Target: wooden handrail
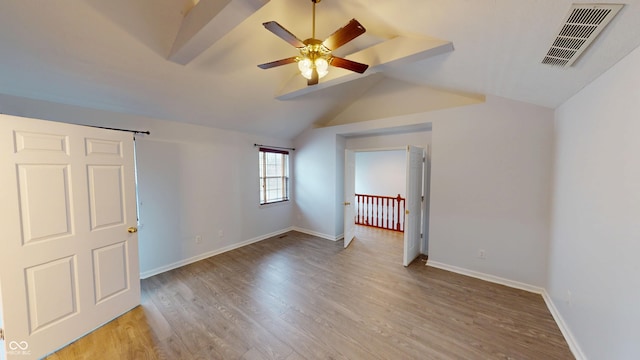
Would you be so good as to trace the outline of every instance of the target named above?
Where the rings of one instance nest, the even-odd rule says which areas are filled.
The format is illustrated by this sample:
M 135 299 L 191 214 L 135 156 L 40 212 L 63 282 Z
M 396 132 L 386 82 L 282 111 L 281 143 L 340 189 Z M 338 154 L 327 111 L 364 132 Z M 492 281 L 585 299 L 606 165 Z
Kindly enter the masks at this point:
M 366 194 L 355 194 L 356 200 L 356 214 L 355 223 L 359 225 L 363 225 L 403 232 L 404 227 L 405 198 L 402 198 L 399 193 L 396 197 L 383 196 Z

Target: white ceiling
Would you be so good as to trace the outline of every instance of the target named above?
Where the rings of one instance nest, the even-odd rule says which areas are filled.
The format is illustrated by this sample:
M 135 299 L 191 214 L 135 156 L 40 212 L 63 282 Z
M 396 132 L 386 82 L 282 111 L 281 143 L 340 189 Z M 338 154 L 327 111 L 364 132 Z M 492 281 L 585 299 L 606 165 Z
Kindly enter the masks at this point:
M 183 13 L 194 0 L 0 0 L 0 93 L 67 104 L 287 138 L 291 138 L 313 124 L 328 124 L 348 121 L 348 112 L 341 114 L 344 109 L 360 109 L 367 105 L 369 116 L 375 116 L 377 105 L 385 117 L 392 113 L 405 114 L 408 108 L 424 109 L 406 102 L 421 102 L 419 96 L 437 88 L 453 94 L 496 95 L 553 108 L 558 106 L 634 49 L 640 45 L 640 0 L 629 0 L 621 12 L 572 68 L 564 69 L 551 67 L 540 63 L 573 1 L 562 0 L 323 0 L 317 7 L 317 37 L 322 39 L 355 17 L 366 27 L 367 33 L 336 52 L 342 57 L 396 36 L 430 37 L 453 42 L 454 51 L 387 69 L 375 77 L 359 76 L 355 80 L 325 88 L 287 100 L 278 100 L 274 97 L 293 76 L 304 85 L 305 80 L 296 74 L 296 65 L 289 65 L 263 71 L 255 65 L 296 55 L 295 49 L 263 28 L 262 22 L 275 20 L 303 40 L 311 35 L 311 0 L 272 0 L 251 15 L 185 65 L 167 60 L 183 20 Z M 404 102 L 396 99 L 404 93 L 410 93 Z M 254 4 L 260 0 L 233 0 Z M 388 98 L 380 94 L 392 93 Z

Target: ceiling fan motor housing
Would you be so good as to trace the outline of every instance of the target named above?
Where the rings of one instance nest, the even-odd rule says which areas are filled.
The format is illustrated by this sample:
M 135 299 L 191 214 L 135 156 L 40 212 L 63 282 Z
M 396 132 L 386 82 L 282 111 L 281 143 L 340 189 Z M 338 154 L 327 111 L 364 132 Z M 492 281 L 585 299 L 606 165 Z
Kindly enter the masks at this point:
M 303 58 L 308 58 L 312 60 L 323 58 L 329 62 L 331 55 L 331 51 L 325 47 L 322 43 L 322 41 L 317 39 L 310 38 L 303 41 L 306 46 L 300 49 L 300 53 Z

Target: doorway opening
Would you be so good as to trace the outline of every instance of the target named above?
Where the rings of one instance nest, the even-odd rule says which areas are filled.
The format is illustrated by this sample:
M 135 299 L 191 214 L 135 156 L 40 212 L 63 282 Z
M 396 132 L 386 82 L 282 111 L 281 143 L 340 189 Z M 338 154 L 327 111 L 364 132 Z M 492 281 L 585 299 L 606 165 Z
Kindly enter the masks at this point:
M 365 233 L 363 229 L 355 224 L 363 224 L 396 230 L 404 229 L 403 240 L 403 265 L 407 266 L 421 254 L 426 254 L 426 224 L 428 220 L 425 200 L 428 200 L 428 166 L 425 149 L 413 146 L 408 146 L 404 148 L 357 150 L 345 150 L 345 226 L 345 247 L 347 247 L 355 235 Z M 361 209 L 363 195 L 368 195 L 366 207 L 366 221 L 361 221 L 362 214 L 358 213 Z M 398 211 L 401 197 L 405 199 L 402 212 Z M 392 199 L 398 199 L 397 205 Z
M 377 151 L 360 151 L 355 153 L 355 191 L 356 195 L 355 204 L 356 224 L 404 232 L 405 197 L 406 191 L 406 149 L 400 148 Z

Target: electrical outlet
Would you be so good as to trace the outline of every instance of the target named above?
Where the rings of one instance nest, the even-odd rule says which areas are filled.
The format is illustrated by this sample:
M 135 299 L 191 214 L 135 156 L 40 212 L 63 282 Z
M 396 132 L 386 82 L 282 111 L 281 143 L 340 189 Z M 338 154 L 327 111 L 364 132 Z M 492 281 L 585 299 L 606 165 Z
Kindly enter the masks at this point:
M 202 243 L 202 237 L 201 235 L 197 235 L 196 237 L 195 235 L 195 242 L 198 244 Z
M 486 253 L 484 249 L 479 249 L 478 252 L 477 256 L 478 258 L 483 260 L 486 259 Z
M 218 235 L 221 239 L 222 238 L 224 237 L 224 232 L 223 230 L 219 230 Z

